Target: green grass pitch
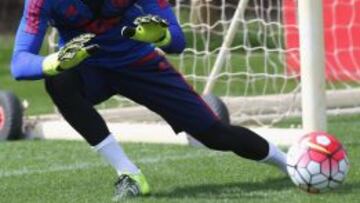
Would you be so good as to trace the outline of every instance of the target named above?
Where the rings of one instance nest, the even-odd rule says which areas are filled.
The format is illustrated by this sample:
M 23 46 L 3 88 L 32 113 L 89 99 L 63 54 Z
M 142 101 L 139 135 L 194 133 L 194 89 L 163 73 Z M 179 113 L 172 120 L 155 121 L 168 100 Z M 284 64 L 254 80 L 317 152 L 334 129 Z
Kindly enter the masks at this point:
M 288 178 L 283 175 L 275 168 L 241 159 L 232 154 L 214 152 L 203 149 L 197 149 L 184 146 L 137 144 L 125 144 L 125 148 L 129 155 L 141 168 L 146 175 L 152 187 L 152 196 L 129 200 L 129 202 L 267 202 L 336 202 L 358 202 L 358 195 L 360 191 L 360 151 L 358 138 L 359 134 L 360 116 L 355 117 L 349 117 L 331 118 L 329 124 L 330 132 L 336 134 L 343 142 L 348 151 L 351 165 L 349 175 L 344 185 L 337 190 L 319 195 L 310 195 L 295 188 Z M 18 142 L 0 143 L 0 202 L 9 202 L 111 202 L 115 172 L 95 153 L 89 148 L 85 142 L 73 141 L 22 141 Z

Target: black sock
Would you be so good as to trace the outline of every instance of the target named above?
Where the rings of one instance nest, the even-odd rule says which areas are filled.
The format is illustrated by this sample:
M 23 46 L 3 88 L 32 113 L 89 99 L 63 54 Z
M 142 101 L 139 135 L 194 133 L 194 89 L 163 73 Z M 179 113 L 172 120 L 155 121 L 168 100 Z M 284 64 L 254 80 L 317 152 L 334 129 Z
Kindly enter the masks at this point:
M 264 159 L 268 155 L 269 149 L 269 143 L 263 138 L 257 134 L 248 129 L 243 127 L 230 125 L 219 122 L 217 122 L 213 125 L 205 132 L 194 135 L 192 136 L 195 138 L 206 146 L 210 148 L 215 150 L 226 151 L 231 151 L 242 157 L 253 160 L 260 160 Z

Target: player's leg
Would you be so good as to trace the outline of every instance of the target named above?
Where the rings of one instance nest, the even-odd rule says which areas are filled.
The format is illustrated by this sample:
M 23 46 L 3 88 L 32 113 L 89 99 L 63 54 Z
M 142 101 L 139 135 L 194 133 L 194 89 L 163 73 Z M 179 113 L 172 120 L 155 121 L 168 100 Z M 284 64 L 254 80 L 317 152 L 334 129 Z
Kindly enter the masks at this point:
M 111 135 L 103 119 L 93 107 L 93 103 L 100 102 L 111 96 L 110 88 L 107 88 L 102 82 L 103 78 L 95 76 L 92 72 L 82 73 L 82 75 L 77 71 L 69 71 L 55 77 L 47 78 L 45 82 L 47 91 L 55 104 L 67 122 L 83 136 L 91 146 L 111 164 L 123 181 L 126 181 L 128 188 L 136 184 L 130 184 L 135 180 L 140 182 L 140 188 L 137 192 L 145 194 L 149 192 L 149 187 L 145 179 L 145 178 L 136 166 L 127 156 L 120 145 L 116 141 L 113 135 Z M 90 87 L 89 82 L 96 85 Z M 97 71 L 96 75 L 101 75 L 101 73 Z M 88 78 L 84 83 L 84 77 Z M 131 191 L 135 191 L 135 189 L 131 187 Z
M 161 116 L 173 127 L 176 132 L 185 131 L 192 135 L 201 142 L 212 149 L 224 151 L 232 151 L 242 157 L 253 160 L 260 161 L 277 165 L 279 168 L 284 169 L 286 164 L 285 154 L 274 145 L 270 143 L 257 134 L 246 128 L 223 124 L 218 119 L 198 94 L 193 91 L 188 85 L 179 73 L 174 70 L 169 63 L 164 60 L 150 67 L 133 67 L 133 69 L 124 70 L 120 75 L 118 79 L 111 79 L 116 82 L 116 87 L 120 93 L 139 103 L 144 105 Z
M 194 133 L 188 132 L 195 138 L 206 146 L 212 149 L 223 151 L 231 151 L 240 156 L 248 159 L 262 162 L 271 164 L 279 167 L 282 171 L 286 173 L 286 154 L 279 149 L 278 147 L 264 139 L 260 136 L 247 128 L 227 124 L 220 122 L 216 122 L 211 126 L 202 132 Z

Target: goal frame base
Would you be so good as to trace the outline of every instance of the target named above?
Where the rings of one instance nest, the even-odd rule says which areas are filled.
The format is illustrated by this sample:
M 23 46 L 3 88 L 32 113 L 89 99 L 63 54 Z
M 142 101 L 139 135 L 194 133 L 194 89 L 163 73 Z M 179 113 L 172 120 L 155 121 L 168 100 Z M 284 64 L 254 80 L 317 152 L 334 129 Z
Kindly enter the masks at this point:
M 110 122 L 108 125 L 110 130 L 120 142 L 133 143 L 171 144 L 197 146 L 201 146 L 188 137 L 186 133 L 175 134 L 174 132 L 168 124 L 162 122 L 158 123 L 122 123 Z M 52 120 L 48 121 L 44 121 L 34 125 L 33 129 L 28 134 L 28 138 L 39 139 L 64 140 L 82 140 L 83 138 L 68 124 L 63 120 Z M 305 131 L 300 129 L 289 129 L 267 128 L 250 128 L 252 130 L 260 135 L 267 140 L 281 147 L 288 147 L 297 141 L 301 136 L 305 134 Z

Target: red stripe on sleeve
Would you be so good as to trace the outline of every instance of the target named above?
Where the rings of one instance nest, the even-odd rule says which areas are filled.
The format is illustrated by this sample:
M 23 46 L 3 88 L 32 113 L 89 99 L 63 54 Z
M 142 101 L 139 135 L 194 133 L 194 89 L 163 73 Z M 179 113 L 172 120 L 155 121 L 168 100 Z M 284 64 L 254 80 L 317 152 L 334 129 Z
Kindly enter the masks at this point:
M 130 3 L 130 1 L 128 0 L 112 0 L 112 2 L 114 6 L 119 8 L 123 8 L 129 5 Z
M 26 14 L 26 26 L 25 31 L 31 34 L 36 34 L 38 33 L 41 19 L 40 20 L 41 10 L 42 9 L 44 2 L 44 0 L 30 0 L 27 13 Z
M 168 0 L 157 0 L 160 7 L 160 8 L 164 8 L 168 6 L 169 5 Z

